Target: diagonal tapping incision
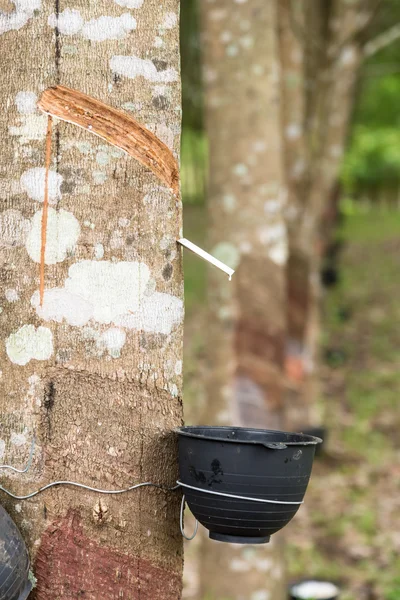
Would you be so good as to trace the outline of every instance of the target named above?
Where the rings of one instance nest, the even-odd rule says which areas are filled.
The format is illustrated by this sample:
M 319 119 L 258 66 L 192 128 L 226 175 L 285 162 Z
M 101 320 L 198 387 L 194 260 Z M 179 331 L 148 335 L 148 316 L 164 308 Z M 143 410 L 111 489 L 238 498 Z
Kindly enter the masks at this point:
M 38 102 L 38 108 L 48 115 L 79 126 L 100 137 L 109 143 L 123 150 L 143 165 L 149 168 L 177 196 L 179 195 L 179 166 L 171 150 L 159 138 L 129 115 L 79 91 L 59 85 L 45 89 Z

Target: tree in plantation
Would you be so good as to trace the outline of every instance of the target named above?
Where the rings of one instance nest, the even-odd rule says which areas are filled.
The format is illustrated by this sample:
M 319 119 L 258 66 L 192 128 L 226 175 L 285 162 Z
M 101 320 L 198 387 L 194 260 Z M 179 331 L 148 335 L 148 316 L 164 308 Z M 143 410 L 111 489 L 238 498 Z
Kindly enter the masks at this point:
M 147 147 L 137 149 L 145 156 L 157 138 L 178 157 L 180 137 L 180 89 L 178 24 L 179 0 L 136 0 L 53 2 L 46 0 L 18 1 L 1 3 L 0 27 L 2 54 L 0 196 L 1 315 L 0 378 L 0 460 L 17 466 L 25 461 L 33 435 L 36 439 L 33 465 L 25 476 L 2 471 L 1 484 L 20 496 L 54 480 L 72 480 L 100 489 L 122 489 L 139 482 L 155 482 L 170 487 L 177 478 L 176 445 L 171 430 L 183 420 L 181 399 L 183 292 L 181 254 L 176 245 L 181 225 L 181 205 L 176 181 L 169 183 L 119 149 L 94 135 L 90 124 L 85 130 L 71 123 L 48 119 L 36 106 L 45 89 L 60 83 L 132 115 L 149 130 Z M 1 501 L 19 525 L 30 551 L 36 583 L 36 599 L 178 599 L 181 594 L 182 546 L 179 528 L 179 498 L 172 493 L 146 487 L 127 494 L 107 496 L 71 487 L 55 487 L 27 501 L 15 501 L 0 493 Z M 122 130 L 115 144 L 123 143 L 128 132 Z M 155 149 L 153 171 L 159 158 Z M 50 169 L 45 173 L 46 154 Z
M 316 379 L 314 366 L 317 356 L 319 302 L 320 294 L 320 272 L 323 256 L 330 242 L 330 233 L 337 209 L 338 193 L 338 180 L 349 127 L 358 79 L 368 40 L 373 33 L 382 2 L 375 0 L 335 0 L 331 2 L 282 0 L 278 3 L 280 60 L 282 73 L 280 102 L 282 109 L 282 136 L 288 194 L 285 217 L 288 227 L 290 248 L 287 272 L 288 306 L 288 333 L 285 358 L 288 389 L 286 414 L 288 426 L 295 429 L 307 425 L 315 419 L 313 401 L 316 396 Z
M 285 189 L 281 142 L 279 94 L 279 67 L 276 2 L 261 0 L 233 3 L 227 0 L 202 3 L 206 122 L 210 151 L 210 185 L 208 203 L 210 223 L 210 245 L 215 255 L 237 270 L 231 282 L 216 271 L 210 272 L 209 293 L 210 300 L 208 338 L 209 371 L 207 408 L 202 420 L 210 424 L 241 425 L 250 427 L 283 428 L 283 368 L 286 321 L 285 269 L 287 253 L 286 229 L 282 216 Z M 251 599 L 286 598 L 278 535 L 268 546 L 248 547 L 207 541 L 201 555 L 200 598 Z

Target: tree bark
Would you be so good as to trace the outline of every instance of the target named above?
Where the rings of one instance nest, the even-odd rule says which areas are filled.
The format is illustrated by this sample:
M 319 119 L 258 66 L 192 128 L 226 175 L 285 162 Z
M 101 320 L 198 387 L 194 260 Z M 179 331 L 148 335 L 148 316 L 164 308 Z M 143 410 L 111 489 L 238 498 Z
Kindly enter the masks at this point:
M 0 325 L 2 342 L 0 350 L 1 463 L 23 464 L 32 436 L 37 438 L 33 465 L 26 476 L 2 474 L 2 485 L 21 495 L 53 480 L 73 480 L 99 488 L 116 489 L 147 480 L 171 487 L 177 477 L 176 443 L 171 430 L 181 423 L 183 284 L 181 253 L 176 244 L 181 228 L 181 200 L 150 171 L 131 157 L 75 125 L 54 121 L 48 190 L 49 203 L 44 254 L 45 271 L 43 303 L 39 299 L 39 274 L 47 117 L 36 110 L 37 99 L 46 88 L 60 83 L 129 113 L 160 138 L 179 156 L 180 132 L 180 100 L 178 0 L 130 0 L 100 1 L 34 0 L 10 4 L 10 12 L 0 12 L 0 41 L 2 49 L 0 196 L 0 252 L 2 291 Z M 114 497 L 61 486 L 27 501 L 13 502 L 2 493 L 0 498 L 20 527 L 30 551 L 37 583 L 36 600 L 85 598 L 89 599 L 174 600 L 181 597 L 182 543 L 179 528 L 179 497 L 173 493 L 147 488 Z
M 318 359 L 320 284 L 321 260 L 330 242 L 332 219 L 327 217 L 338 202 L 337 184 L 347 136 L 348 126 L 354 100 L 354 92 L 362 54 L 360 31 L 371 17 L 371 3 L 367 0 L 349 4 L 341 0 L 323 4 L 310 0 L 295 3 L 290 0 L 279 2 L 280 57 L 282 73 L 281 101 L 286 177 L 288 188 L 288 202 L 284 212 L 289 231 L 288 290 L 288 334 L 286 346 L 287 424 L 290 429 L 299 429 L 316 423 L 315 400 L 318 393 L 316 366 Z
M 208 198 L 208 209 L 210 220 L 210 246 L 214 254 L 236 270 L 231 283 L 216 270 L 209 273 L 209 293 L 210 305 L 207 348 L 209 357 L 208 404 L 203 420 L 210 424 L 230 424 L 271 428 L 282 428 L 283 394 L 283 369 L 286 317 L 285 267 L 287 252 L 287 237 L 282 215 L 282 207 L 285 195 L 281 146 L 276 3 L 262 0 L 233 4 L 227 0 L 211 3 L 202 2 L 206 121 L 210 151 L 210 186 Z M 249 548 L 207 541 L 207 549 L 201 552 L 201 598 L 238 600 L 243 598 L 278 599 L 286 597 L 278 534 L 269 546 Z

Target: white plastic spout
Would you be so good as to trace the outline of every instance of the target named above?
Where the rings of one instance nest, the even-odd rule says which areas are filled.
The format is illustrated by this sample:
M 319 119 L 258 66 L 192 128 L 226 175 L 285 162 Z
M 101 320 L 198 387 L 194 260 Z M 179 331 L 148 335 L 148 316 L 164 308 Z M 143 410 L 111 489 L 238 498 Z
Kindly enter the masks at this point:
M 235 271 L 231 268 L 226 265 L 221 261 L 217 259 L 210 254 L 203 250 L 195 244 L 191 242 L 185 238 L 182 238 L 178 240 L 179 245 L 180 244 L 191 251 L 199 256 L 204 260 L 208 262 L 221 270 L 227 274 L 230 281 Z

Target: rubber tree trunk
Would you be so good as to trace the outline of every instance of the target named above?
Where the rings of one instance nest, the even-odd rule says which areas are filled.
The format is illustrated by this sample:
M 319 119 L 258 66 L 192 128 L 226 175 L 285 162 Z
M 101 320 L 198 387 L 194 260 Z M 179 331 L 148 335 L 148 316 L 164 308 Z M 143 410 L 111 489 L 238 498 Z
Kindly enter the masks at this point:
M 304 0 L 294 3 L 289 0 L 279 2 L 279 23 L 280 59 L 282 71 L 281 100 L 286 180 L 288 187 L 288 200 L 285 209 L 285 218 L 288 225 L 290 250 L 287 269 L 288 289 L 288 332 L 286 345 L 287 423 L 290 429 L 300 429 L 316 422 L 315 402 L 318 392 L 317 373 L 319 329 L 320 277 L 321 261 L 331 239 L 332 221 L 326 218 L 329 213 L 336 210 L 338 199 L 338 178 L 346 141 L 349 121 L 354 101 L 354 93 L 361 62 L 362 29 L 371 17 L 372 9 L 370 0 L 358 0 L 351 4 L 343 0 L 326 3 Z
M 145 167 L 89 132 L 63 122 L 54 122 L 48 190 L 49 204 L 45 246 L 41 231 L 45 181 L 44 171 L 47 118 L 36 109 L 37 98 L 49 86 L 62 83 L 134 115 L 178 154 L 180 141 L 180 84 L 178 38 L 179 0 L 131 0 L 99 1 L 33 0 L 2 4 L 0 15 L 2 82 L 0 91 L 1 175 L 0 250 L 1 272 L 0 357 L 1 461 L 20 466 L 26 461 L 32 437 L 37 436 L 33 465 L 27 475 L 1 475 L 1 483 L 19 495 L 54 480 L 73 480 L 99 488 L 118 489 L 146 480 L 172 486 L 177 477 L 176 445 L 171 430 L 181 423 L 183 285 L 181 255 L 175 243 L 181 228 L 181 201 Z M 30 551 L 37 580 L 36 599 L 175 599 L 181 596 L 182 542 L 179 530 L 179 495 L 147 488 L 116 496 L 106 496 L 74 488 L 58 487 L 27 501 L 11 501 L 1 492 L 0 498 L 20 527 Z M 39 262 L 44 248 L 44 305 L 39 302 Z
M 282 428 L 283 392 L 283 369 L 286 315 L 285 267 L 287 254 L 287 237 L 282 215 L 282 205 L 285 195 L 281 149 L 276 3 L 262 0 L 233 4 L 227 0 L 219 0 L 213 3 L 202 3 L 203 18 L 206 118 L 210 152 L 210 186 L 208 204 L 210 223 L 210 246 L 214 254 L 237 270 L 231 282 L 218 271 L 210 271 L 209 288 L 210 307 L 208 333 L 209 378 L 207 409 L 202 420 L 210 424 L 231 424 L 271 428 Z M 251 598 L 263 600 L 284 598 L 284 580 L 278 535 L 269 546 L 256 547 L 222 544 L 206 540 L 201 553 L 200 598 L 236 600 Z

